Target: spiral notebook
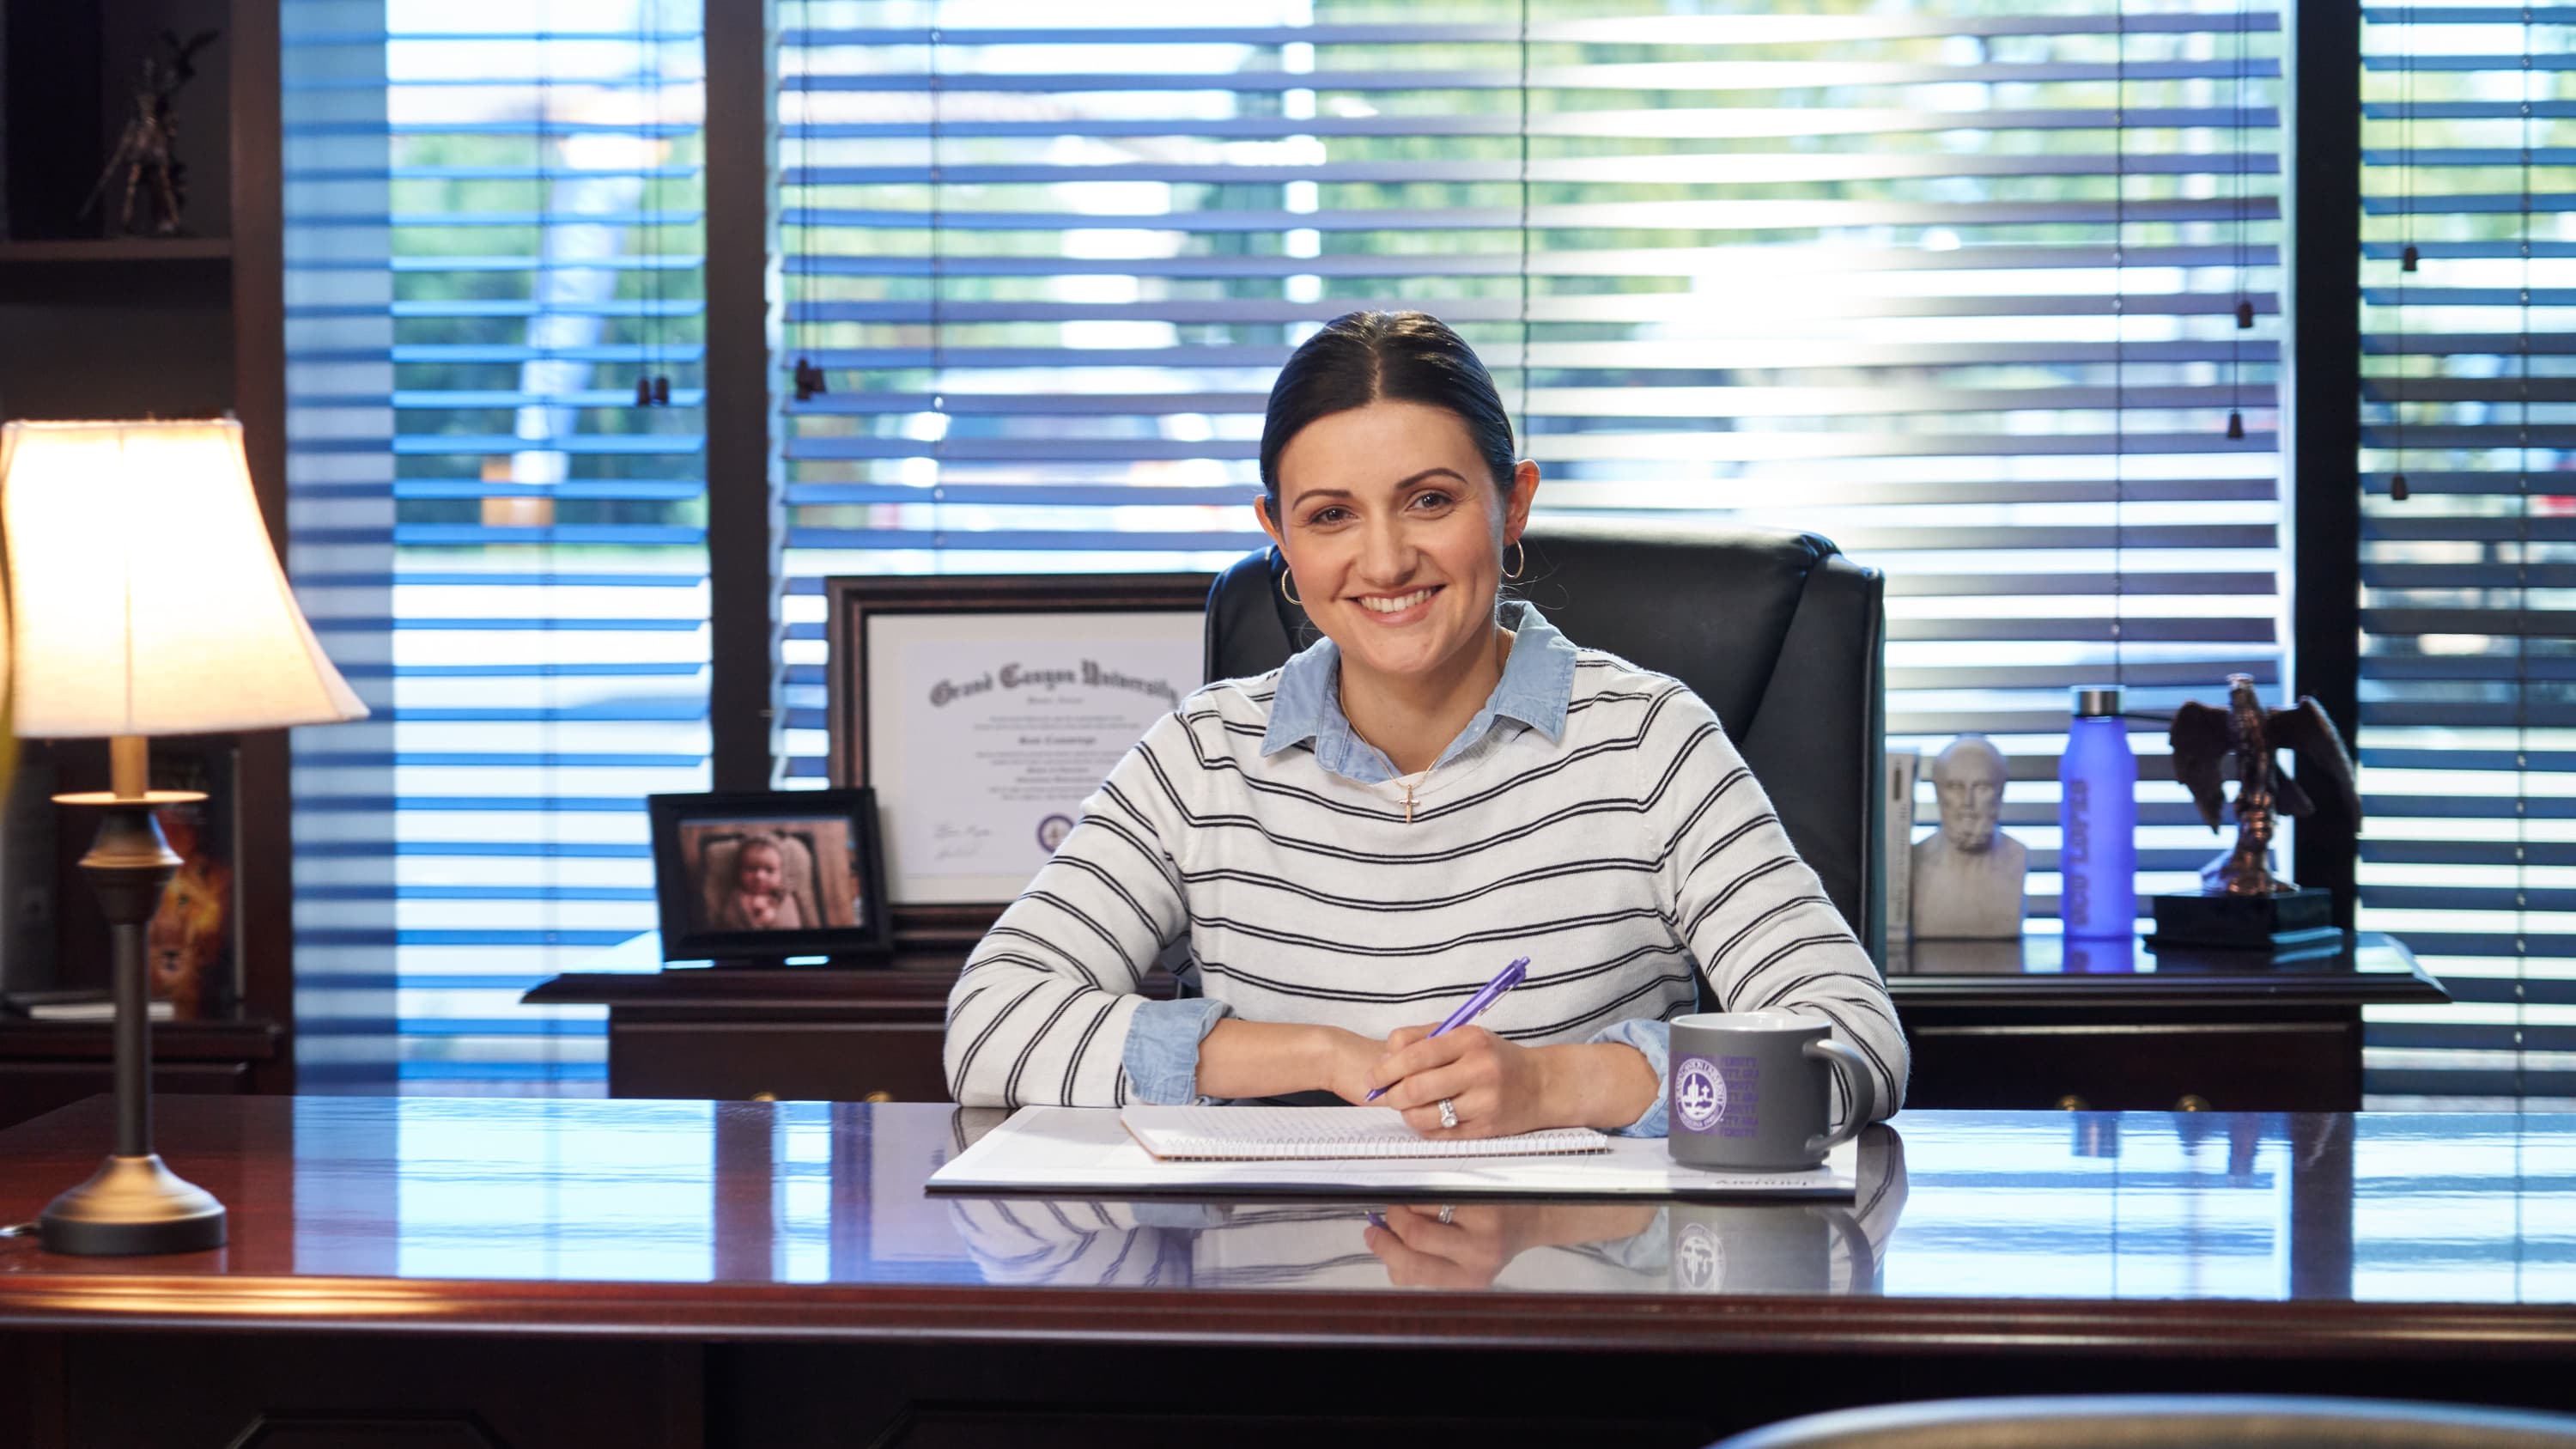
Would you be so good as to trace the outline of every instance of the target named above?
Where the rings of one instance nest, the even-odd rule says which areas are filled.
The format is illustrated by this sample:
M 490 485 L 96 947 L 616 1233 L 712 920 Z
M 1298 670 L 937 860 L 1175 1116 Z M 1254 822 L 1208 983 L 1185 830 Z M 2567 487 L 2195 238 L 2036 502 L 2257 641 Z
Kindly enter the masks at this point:
M 929 1193 L 1239 1200 L 1281 1196 L 1327 1197 L 1345 1201 L 1452 1200 L 1492 1197 L 1555 1199 L 1608 1198 L 1790 1197 L 1851 1199 L 1855 1191 L 1856 1152 L 1851 1142 L 1835 1147 L 1819 1167 L 1797 1171 L 1737 1172 L 1694 1168 L 1673 1162 L 1662 1139 L 1611 1137 L 1598 1149 L 1494 1153 L 1512 1139 L 1492 1139 L 1474 1156 L 1468 1143 L 1442 1143 L 1438 1155 L 1426 1155 L 1418 1138 L 1407 1157 L 1157 1158 L 1113 1108 L 1027 1107 L 974 1135 L 962 1151 L 932 1173 Z M 1249 1125 L 1225 1133 L 1277 1146 L 1280 1133 L 1258 1134 Z M 1230 1115 L 1268 1113 L 1265 1108 L 1231 1107 L 1203 1110 Z M 1334 1108 L 1287 1108 L 1302 1117 L 1335 1112 Z M 1331 1142 L 1334 1151 L 1351 1152 L 1347 1134 Z M 1200 1109 L 1152 1109 L 1190 1113 L 1189 1126 Z
M 1131 1106 L 1120 1110 L 1121 1126 L 1153 1157 L 1166 1161 L 1369 1160 L 1514 1156 L 1606 1151 L 1610 1139 L 1592 1129 L 1556 1129 L 1481 1139 L 1425 1137 L 1406 1124 L 1398 1111 L 1382 1107 Z

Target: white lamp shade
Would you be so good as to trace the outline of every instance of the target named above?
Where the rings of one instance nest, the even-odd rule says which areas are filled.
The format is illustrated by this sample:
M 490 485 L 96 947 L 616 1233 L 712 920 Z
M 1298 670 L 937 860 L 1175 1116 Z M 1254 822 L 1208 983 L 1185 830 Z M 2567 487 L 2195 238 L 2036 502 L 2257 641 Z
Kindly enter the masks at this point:
M 286 584 L 253 495 L 238 423 L 194 421 L 11 423 L 0 429 L 0 534 L 5 532 L 15 660 L 15 733 L 40 738 L 178 734 L 268 728 L 359 719 L 368 712 L 325 655 Z

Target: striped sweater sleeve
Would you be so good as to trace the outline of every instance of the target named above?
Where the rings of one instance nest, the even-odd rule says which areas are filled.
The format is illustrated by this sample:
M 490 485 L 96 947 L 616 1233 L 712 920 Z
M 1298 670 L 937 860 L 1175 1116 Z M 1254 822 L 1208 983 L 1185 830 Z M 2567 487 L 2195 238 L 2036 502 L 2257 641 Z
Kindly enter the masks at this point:
M 1138 987 L 1163 950 L 1186 934 L 1188 914 L 1169 841 L 1183 818 L 1178 791 L 1200 771 L 1188 727 L 1177 713 L 1158 720 L 1084 805 L 1080 820 L 1027 887 L 972 952 L 949 998 L 943 1061 L 951 1094 L 965 1106 L 1122 1105 L 1132 1094 L 1122 1069 L 1122 1052 L 1131 1019 L 1144 1000 Z
M 1637 757 L 1646 774 L 1639 783 L 1664 905 L 1707 979 L 1711 998 L 1725 1011 L 1790 1010 L 1821 1016 L 1870 1063 L 1881 1095 L 1880 1116 L 1900 1108 L 1910 1066 L 1907 1045 L 1877 970 L 1826 896 L 1814 872 L 1798 857 L 1764 792 L 1707 705 L 1676 683 L 1651 704 Z

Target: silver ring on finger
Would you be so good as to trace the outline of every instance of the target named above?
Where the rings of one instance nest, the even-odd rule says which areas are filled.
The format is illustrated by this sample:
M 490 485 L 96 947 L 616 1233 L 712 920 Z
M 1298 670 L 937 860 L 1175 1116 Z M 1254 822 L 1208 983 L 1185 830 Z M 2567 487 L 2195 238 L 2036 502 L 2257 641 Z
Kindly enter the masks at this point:
M 1453 1129 L 1460 1125 L 1453 1100 L 1449 1098 L 1442 1098 L 1438 1103 L 1441 1125 L 1445 1129 Z
M 1443 1205 L 1437 1215 L 1437 1221 L 1442 1225 L 1451 1225 L 1454 1221 L 1455 1205 Z

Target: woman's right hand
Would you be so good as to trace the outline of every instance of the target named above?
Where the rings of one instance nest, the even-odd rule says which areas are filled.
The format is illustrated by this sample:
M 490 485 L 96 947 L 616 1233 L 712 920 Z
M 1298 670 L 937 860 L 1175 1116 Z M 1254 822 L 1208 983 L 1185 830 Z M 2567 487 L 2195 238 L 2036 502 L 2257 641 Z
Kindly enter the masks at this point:
M 1350 1104 L 1362 1105 L 1373 1087 L 1372 1074 L 1388 1050 L 1385 1042 L 1336 1027 L 1318 1027 L 1324 1034 L 1324 1087 Z
M 1371 1087 L 1370 1075 L 1385 1051 L 1385 1043 L 1340 1028 L 1313 1024 L 1255 1022 L 1230 1016 L 1218 1021 L 1201 1042 L 1195 1087 L 1201 1096 L 1233 1100 L 1266 1098 L 1324 1089 L 1357 1104 Z

